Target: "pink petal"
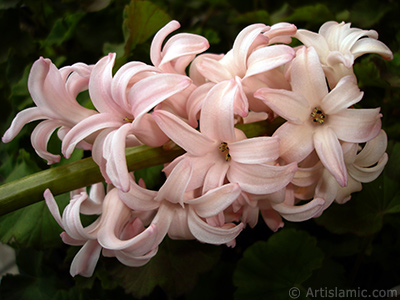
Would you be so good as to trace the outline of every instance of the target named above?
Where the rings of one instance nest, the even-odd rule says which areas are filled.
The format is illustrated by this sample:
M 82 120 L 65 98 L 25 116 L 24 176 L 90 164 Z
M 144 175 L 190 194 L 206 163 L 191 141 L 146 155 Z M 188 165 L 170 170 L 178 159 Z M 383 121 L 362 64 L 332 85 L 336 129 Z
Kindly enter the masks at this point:
M 193 59 L 195 55 L 196 55 L 208 49 L 209 44 L 207 39 L 199 35 L 187 33 L 181 33 L 171 37 L 166 43 L 162 51 L 163 55 L 162 62 L 157 66 L 162 69 L 162 65 L 176 59 L 188 56 Z
M 238 74 L 244 74 L 247 68 L 247 64 L 246 62 L 249 54 L 252 49 L 251 47 L 256 39 L 260 36 L 262 32 L 267 31 L 270 27 L 263 24 L 252 24 L 243 29 L 237 36 L 234 42 L 232 49 L 234 60 L 235 65 L 238 69 Z
M 146 145 L 153 147 L 159 147 L 165 144 L 169 139 L 167 135 L 162 131 L 155 121 L 151 114 L 145 114 L 140 117 L 135 119 L 132 124 L 132 133 L 135 134 L 136 138 Z
M 363 95 L 358 86 L 355 76 L 349 75 L 344 77 L 340 80 L 332 91 L 323 99 L 321 103 L 321 107 L 326 115 L 335 114 L 348 108 L 357 103 L 362 99 Z
M 150 251 L 144 255 L 138 256 L 125 251 L 114 251 L 114 254 L 117 259 L 123 264 L 130 267 L 140 267 L 148 263 L 152 257 L 154 257 L 157 253 L 159 248 L 155 248 Z
M 286 122 L 276 130 L 273 136 L 279 138 L 280 143 L 280 147 L 281 157 L 287 162 L 300 162 L 308 156 L 312 152 L 314 148 L 313 141 L 313 136 L 314 128 L 306 123 L 303 125 L 297 125 Z
M 99 130 L 109 128 L 118 128 L 125 123 L 123 119 L 118 115 L 113 114 L 109 113 L 101 113 L 89 117 L 85 119 L 71 129 L 68 133 L 63 140 L 62 151 L 65 157 L 69 158 L 77 143 L 81 141 Z
M 202 69 L 202 65 L 204 58 L 208 58 L 212 60 L 219 61 L 224 57 L 224 54 L 220 54 L 204 53 L 205 54 L 201 54 L 194 59 L 191 63 L 189 69 L 189 75 L 193 82 L 196 86 L 200 86 L 205 83 L 208 82 L 208 76 L 212 76 L 215 74 L 212 72 L 208 72 L 206 67 Z M 218 78 L 212 79 L 217 82 L 224 80 L 225 76 L 222 76 L 221 80 L 216 79 Z M 217 69 L 216 71 L 220 72 L 221 69 Z M 204 70 L 204 74 L 202 73 Z M 212 61 L 211 64 L 213 63 Z M 219 65 L 221 64 L 216 64 Z
M 222 227 L 215 227 L 210 225 L 205 222 L 197 215 L 193 209 L 189 209 L 188 222 L 189 228 L 192 233 L 198 241 L 205 243 L 217 245 L 228 243 L 235 239 L 240 233 L 244 227 L 243 222 L 237 225 L 231 224 L 227 224 Z
M 334 131 L 328 127 L 325 126 L 324 128 L 321 128 L 315 132 L 314 137 L 314 143 L 315 149 L 322 163 L 336 179 L 339 185 L 343 187 L 347 185 L 347 170 L 344 161 L 343 153 L 342 148 Z
M 310 111 L 311 109 L 306 99 L 299 94 L 291 91 L 280 89 L 265 88 L 261 88 L 254 93 L 254 97 L 255 97 L 261 100 L 272 109 L 275 113 L 284 118 L 292 123 L 297 124 L 301 124 L 307 120 L 310 116 Z
M 85 244 L 79 251 L 75 256 L 72 262 L 70 269 L 70 273 L 73 277 L 79 274 L 84 277 L 91 277 L 93 274 L 101 252 L 102 247 L 98 243 L 96 240 L 88 240 Z
M 54 131 L 61 125 L 59 121 L 47 120 L 38 124 L 32 132 L 31 139 L 32 145 L 38 155 L 42 158 L 47 160 L 47 164 L 51 164 L 56 163 L 60 161 L 60 155 L 56 155 L 52 154 L 47 151 L 47 145 L 50 138 Z
M 136 183 L 132 177 L 130 183 L 130 187 L 129 192 L 125 193 L 119 190 L 119 196 L 126 206 L 133 210 L 150 211 L 158 208 L 161 204 L 153 199 L 158 195 L 156 191 L 149 190 L 142 187 L 137 184 Z
M 119 198 L 117 189 L 109 191 L 104 201 L 103 208 L 103 212 L 101 222 L 101 226 L 98 231 L 97 236 L 99 244 L 105 248 L 113 250 L 125 250 L 140 256 L 150 251 L 153 247 L 155 239 L 157 236 L 157 231 L 155 226 L 151 225 L 138 235 L 126 240 L 122 240 L 119 238 L 119 234 L 122 227 L 129 219 L 131 215 L 131 211 Z
M 237 199 L 241 192 L 238 184 L 231 183 L 223 185 L 211 190 L 199 197 L 185 202 L 192 207 L 199 216 L 205 218 L 211 217 L 217 215 L 228 207 Z
M 112 71 L 116 56 L 115 53 L 110 53 L 109 55 L 104 57 L 97 62 L 92 71 L 89 83 L 89 92 L 91 100 L 93 104 L 99 112 L 106 113 L 111 113 L 119 116 L 123 118 L 125 117 L 125 113 L 123 110 L 123 108 L 117 105 L 114 100 L 111 93 Z
M 279 229 L 284 227 L 284 224 L 281 217 L 275 210 L 271 209 L 263 209 L 265 210 L 261 210 L 261 214 L 266 225 L 274 232 L 278 231 Z
M 189 182 L 192 176 L 193 169 L 191 163 L 190 159 L 188 156 L 187 158 L 178 163 L 174 168 L 167 178 L 165 182 L 159 191 L 155 199 L 157 201 L 167 200 L 172 203 L 180 203 L 183 207 L 184 196 Z
M 37 107 L 32 107 L 23 110 L 18 113 L 17 114 L 13 120 L 10 126 L 4 134 L 2 138 L 3 143 L 7 143 L 14 139 L 16 135 L 20 132 L 24 125 L 25 125 L 30 122 L 42 119 L 47 119 L 47 116 Z
M 214 85 L 214 83 L 210 82 L 203 84 L 196 88 L 190 95 L 187 100 L 186 105 L 186 109 L 188 117 L 188 122 L 193 128 L 197 128 L 198 126 L 198 121 L 200 117 L 200 113 L 202 106 L 202 105 L 207 94 Z
M 355 44 L 351 49 L 351 50 L 355 58 L 357 58 L 362 55 L 368 53 L 376 53 L 380 55 L 385 59 L 388 60 L 392 60 L 393 58 L 393 54 L 391 50 L 383 43 L 382 42 L 375 39 L 369 38 L 365 38 L 358 40 Z
M 161 53 L 162 47 L 163 42 L 168 35 L 179 28 L 180 28 L 180 25 L 178 21 L 172 20 L 157 32 L 154 37 L 151 44 L 150 53 L 150 58 L 154 66 L 158 66 L 161 63 L 162 57 Z
M 207 95 L 206 99 L 204 100 L 200 118 L 200 131 L 208 137 L 221 142 L 235 141 L 234 124 L 234 110 L 235 100 L 238 90 L 238 86 L 235 80 L 233 80 L 220 82 L 212 88 Z
M 272 204 L 273 209 L 277 211 L 282 217 L 289 221 L 294 222 L 301 222 L 313 218 L 321 212 L 323 205 L 325 201 L 320 198 L 316 198 L 306 204 L 294 206 L 283 203 L 277 204 Z
M 111 85 L 111 93 L 112 97 L 117 104 L 127 113 L 131 111 L 131 110 L 127 96 L 129 89 L 133 82 L 137 81 L 143 77 L 141 76 L 150 76 L 150 74 L 154 74 L 156 72 L 161 72 L 154 67 L 147 65 L 141 62 L 132 61 L 125 64 L 116 72 L 112 80 Z M 125 117 L 131 117 L 130 115 Z
M 204 178 L 202 193 L 205 193 L 212 189 L 219 187 L 223 184 L 228 170 L 230 165 L 230 164 L 223 160 L 218 159 L 208 170 Z
M 240 163 L 249 164 L 259 164 L 269 162 L 278 159 L 279 155 L 279 139 L 276 137 L 256 137 L 231 143 L 229 143 L 229 151 L 231 156 L 233 160 Z
M 328 89 L 324 73 L 317 53 L 313 47 L 307 48 L 302 46 L 297 52 L 295 57 L 292 62 L 291 67 L 291 83 L 293 91 L 303 96 L 308 102 L 311 107 L 318 106 L 323 98 L 328 94 Z
M 370 182 L 376 179 L 382 172 L 388 160 L 388 156 L 385 152 L 380 160 L 379 160 L 375 166 L 371 167 L 362 167 L 355 164 L 349 166 L 348 171 L 351 177 L 352 177 L 358 181 L 361 182 L 365 183 Z
M 51 189 L 46 189 L 43 195 L 47 206 L 50 212 L 60 227 L 64 229 L 64 228 L 60 212 L 59 211 L 58 205 L 55 199 L 50 190 Z
M 388 139 L 386 134 L 384 130 L 381 130 L 377 137 L 367 142 L 361 151 L 357 155 L 354 163 L 358 166 L 365 167 L 369 167 L 375 164 L 379 160 L 381 159 L 385 152 L 387 147 Z
M 156 122 L 164 132 L 167 135 L 178 145 L 184 149 L 189 153 L 195 156 L 203 156 L 207 153 L 213 150 L 214 147 L 217 147 L 215 142 L 203 134 L 199 132 L 191 127 L 186 123 L 174 115 L 166 111 L 158 110 L 152 114 Z
M 329 126 L 336 134 L 339 139 L 346 142 L 359 143 L 367 142 L 378 135 L 381 129 L 381 120 L 380 107 L 375 109 L 347 109 L 333 115 L 328 115 L 328 122 Z
M 189 87 L 192 82 L 190 78 L 186 76 L 177 74 L 157 74 L 145 78 L 133 85 L 129 92 L 128 96 L 132 111 L 131 112 L 134 117 L 137 118 L 143 114 L 147 113 L 157 105 L 169 97 Z
M 328 56 L 330 50 L 326 40 L 325 37 L 320 34 L 306 30 L 302 29 L 298 29 L 294 37 L 301 41 L 305 46 L 310 47 L 314 47 L 322 60 L 326 57 Z
M 286 186 L 293 178 L 294 174 L 297 169 L 297 164 L 293 163 L 285 166 L 276 166 L 263 164 L 253 165 L 231 162 L 231 166 L 227 174 L 228 182 L 238 183 L 241 189 L 246 192 L 253 194 L 268 194 L 276 192 Z
M 220 62 L 220 61 L 208 56 L 201 56 L 200 58 L 196 60 L 196 69 L 206 78 L 210 81 L 214 83 L 216 83 L 233 78 L 233 74 L 230 73 L 228 69 L 223 66 Z
M 247 78 L 251 76 L 265 72 L 273 69 L 283 65 L 283 64 L 287 63 L 293 59 L 295 55 L 295 51 L 291 47 L 284 45 L 275 45 L 271 46 L 265 47 L 255 50 L 249 57 L 247 63 L 248 65 L 245 77 L 243 79 Z
M 132 127 L 130 123 L 126 123 L 117 130 L 109 134 L 104 143 L 103 148 L 103 155 L 106 161 L 106 172 L 108 176 L 112 182 L 114 186 L 120 189 L 124 192 L 128 191 L 130 187 L 130 182 L 128 168 L 125 155 L 126 141 L 127 135 L 131 133 Z

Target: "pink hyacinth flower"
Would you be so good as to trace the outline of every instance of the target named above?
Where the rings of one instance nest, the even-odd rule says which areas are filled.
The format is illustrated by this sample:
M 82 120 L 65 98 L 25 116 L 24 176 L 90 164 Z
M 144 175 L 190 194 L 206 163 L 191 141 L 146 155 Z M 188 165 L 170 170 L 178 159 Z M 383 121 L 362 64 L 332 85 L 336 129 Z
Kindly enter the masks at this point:
M 378 40 L 378 33 L 374 30 L 364 30 L 357 28 L 351 28 L 351 24 L 343 22 L 339 23 L 335 21 L 330 21 L 323 24 L 320 28 L 318 34 L 307 30 L 299 29 L 295 35 L 304 45 L 314 47 L 318 54 L 322 65 L 325 72 L 331 88 L 335 87 L 341 78 L 347 75 L 353 75 L 353 68 L 354 60 L 363 55 L 369 53 L 376 53 L 388 60 L 393 59 L 392 51 L 383 43 Z
M 378 108 L 374 109 L 355 109 L 349 108 L 362 99 L 363 93 L 359 90 L 354 77 L 350 75 L 342 78 L 333 90 L 329 92 L 323 71 L 316 52 L 313 48 L 302 47 L 298 50 L 297 55 L 291 66 L 291 79 L 292 91 L 263 88 L 256 92 L 255 96 L 263 101 L 276 113 L 288 121 L 276 130 L 273 136 L 280 138 L 281 157 L 287 162 L 301 162 L 315 149 L 322 163 L 336 179 L 340 186 L 347 186 L 347 174 L 340 142 L 360 143 L 368 141 L 378 135 L 381 127 L 381 115 Z
M 18 113 L 14 119 L 10 127 L 5 133 L 1 140 L 5 143 L 10 142 L 20 131 L 24 125 L 30 122 L 38 120 L 44 120 L 37 125 L 31 135 L 31 141 L 34 148 L 39 156 L 47 160 L 48 164 L 52 164 L 60 161 L 60 156 L 47 152 L 47 144 L 53 132 L 59 127 L 59 137 L 62 139 L 66 132 L 79 122 L 96 113 L 95 112 L 80 105 L 76 100 L 77 95 L 81 92 L 87 89 L 92 67 L 82 63 L 79 63 L 59 69 L 49 60 L 41 57 L 32 66 L 28 79 L 28 88 L 36 107 L 28 108 Z M 80 144 L 83 148 L 90 148 L 86 145 Z

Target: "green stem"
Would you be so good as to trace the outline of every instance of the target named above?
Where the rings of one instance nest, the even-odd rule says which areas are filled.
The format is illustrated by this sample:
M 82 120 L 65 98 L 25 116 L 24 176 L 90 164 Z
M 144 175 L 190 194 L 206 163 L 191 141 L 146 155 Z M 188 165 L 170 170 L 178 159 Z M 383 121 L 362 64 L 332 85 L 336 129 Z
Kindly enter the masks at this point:
M 54 195 L 58 195 L 99 182 L 104 180 L 98 167 L 92 158 L 87 158 L 65 165 L 48 169 L 2 185 L 0 187 L 0 216 L 29 205 L 43 200 L 43 193 L 48 187 Z M 184 150 L 178 147 L 166 150 L 161 147 L 155 148 L 143 145 L 127 149 L 126 152 L 127 163 L 129 171 L 134 171 L 170 162 L 175 158 L 184 153 Z M 238 125 L 237 127 L 244 131 L 248 137 L 253 137 L 265 134 L 271 135 L 278 126 L 283 122 L 279 119 L 272 123 L 265 121 L 255 123 Z

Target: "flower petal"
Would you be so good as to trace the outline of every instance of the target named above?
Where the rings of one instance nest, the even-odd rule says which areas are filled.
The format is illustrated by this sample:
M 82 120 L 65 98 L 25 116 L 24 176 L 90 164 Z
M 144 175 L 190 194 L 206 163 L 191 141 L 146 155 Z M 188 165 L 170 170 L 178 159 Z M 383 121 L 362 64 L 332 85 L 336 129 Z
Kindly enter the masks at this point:
M 156 122 L 160 127 L 164 133 L 168 136 L 177 144 L 184 149 L 189 153 L 195 156 L 203 156 L 215 147 L 216 147 L 216 143 L 203 134 L 199 132 L 177 117 L 169 112 L 161 110 L 156 110 L 152 115 Z
M 194 209 L 189 208 L 188 222 L 189 228 L 192 233 L 198 241 L 205 243 L 217 245 L 224 244 L 228 243 L 234 240 L 240 233 L 244 227 L 243 222 L 237 225 L 231 224 L 226 224 L 222 227 L 215 227 L 210 225 L 205 222 L 195 213 Z
M 341 111 L 337 114 L 329 115 L 328 125 L 334 131 L 339 139 L 346 142 L 359 143 L 367 142 L 377 136 L 381 129 L 381 120 L 380 108 L 374 109 L 348 109 Z
M 100 256 L 101 250 L 102 248 L 96 240 L 88 240 L 75 256 L 71 264 L 70 269 L 70 273 L 73 277 L 79 274 L 84 277 L 91 277 L 93 274 L 97 263 Z
M 151 44 L 150 51 L 150 59 L 154 66 L 158 66 L 161 63 L 162 57 L 161 53 L 162 47 L 163 42 L 168 35 L 179 28 L 180 28 L 180 25 L 178 21 L 172 20 L 157 32 L 154 37 Z
M 294 174 L 297 169 L 297 164 L 294 163 L 283 166 L 277 166 L 262 164 L 253 165 L 231 162 L 231 166 L 227 174 L 228 182 L 238 183 L 241 189 L 246 192 L 254 194 L 269 194 L 278 191 L 287 185 L 293 178 Z
M 321 106 L 322 110 L 328 115 L 337 113 L 357 103 L 362 99 L 363 95 L 358 86 L 355 76 L 349 75 L 342 78 L 337 84 L 333 90 L 322 99 Z
M 273 161 L 279 158 L 279 138 L 275 137 L 256 137 L 254 138 L 246 139 L 239 141 L 234 142 L 229 144 L 229 152 L 233 160 L 240 163 L 249 164 L 259 164 Z
M 47 145 L 50 138 L 53 133 L 57 128 L 61 126 L 60 121 L 46 120 L 38 124 L 32 132 L 31 139 L 32 145 L 38 155 L 42 158 L 46 160 L 49 165 L 60 161 L 60 155 L 55 155 L 47 151 Z
M 283 65 L 283 64 L 287 63 L 293 59 L 295 55 L 293 48 L 285 45 L 274 45 L 261 48 L 256 50 L 248 57 L 247 64 L 247 69 L 245 77 L 243 79 L 247 78 L 251 76 L 265 72 Z
M 315 198 L 306 204 L 293 206 L 294 205 L 288 205 L 284 203 L 272 204 L 273 209 L 277 211 L 282 217 L 289 221 L 294 222 L 301 222 L 312 218 L 316 216 L 321 212 L 323 205 L 325 201 L 320 198 Z
M 314 135 L 314 143 L 315 149 L 322 163 L 336 179 L 339 185 L 343 187 L 347 185 L 348 176 L 347 171 L 344 160 L 342 148 L 334 131 L 328 127 L 324 127 L 316 131 Z
M 206 218 L 211 217 L 217 215 L 228 207 L 237 199 L 241 192 L 239 185 L 234 183 L 230 183 L 218 187 L 209 191 L 201 196 L 197 198 L 186 201 L 184 202 L 191 206 L 200 217 Z
M 157 74 L 145 78 L 133 85 L 129 92 L 128 97 L 132 111 L 132 115 L 136 118 L 148 112 L 160 103 L 169 97 L 189 87 L 192 82 L 190 78 L 183 75 L 162 73 L 161 74 Z
M 254 97 L 255 97 L 261 100 L 272 109 L 275 113 L 284 118 L 292 123 L 297 124 L 301 124 L 309 117 L 310 113 L 310 107 L 306 99 L 299 94 L 295 93 L 291 91 L 280 89 L 264 88 L 260 88 L 254 93 Z
M 367 53 L 376 53 L 380 55 L 385 59 L 388 60 L 392 60 L 393 58 L 393 54 L 391 50 L 383 43 L 382 42 L 372 38 L 365 38 L 358 40 L 355 44 L 351 49 L 352 52 L 355 58 Z

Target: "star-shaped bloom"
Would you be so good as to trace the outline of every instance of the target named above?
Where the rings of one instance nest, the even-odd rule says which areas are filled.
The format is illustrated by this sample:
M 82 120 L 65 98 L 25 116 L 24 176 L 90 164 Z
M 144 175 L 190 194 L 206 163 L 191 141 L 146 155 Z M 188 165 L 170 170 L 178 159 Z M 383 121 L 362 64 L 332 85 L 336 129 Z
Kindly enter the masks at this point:
M 357 28 L 351 28 L 351 24 L 343 22 L 339 23 L 335 21 L 330 21 L 323 24 L 320 28 L 318 34 L 304 29 L 297 30 L 295 37 L 301 41 L 306 46 L 311 46 L 315 48 L 318 54 L 331 88 L 335 86 L 341 78 L 347 75 L 353 75 L 353 68 L 354 60 L 367 53 L 376 53 L 388 60 L 393 59 L 392 51 L 383 43 L 378 40 L 378 33 L 374 30 L 364 30 Z
M 303 47 L 298 50 L 296 57 L 291 64 L 291 81 L 292 91 L 264 88 L 257 91 L 254 95 L 262 100 L 276 113 L 288 121 L 276 130 L 273 136 L 280 139 L 281 158 L 288 162 L 301 162 L 315 149 L 322 163 L 336 179 L 340 186 L 347 186 L 347 173 L 342 151 L 341 142 L 360 143 L 366 142 L 378 135 L 381 127 L 381 115 L 378 108 L 374 109 L 354 109 L 350 107 L 360 101 L 363 95 L 356 83 L 354 76 L 350 75 L 343 77 L 333 90 L 329 91 L 326 82 L 325 77 L 317 53 L 313 47 L 308 48 Z

